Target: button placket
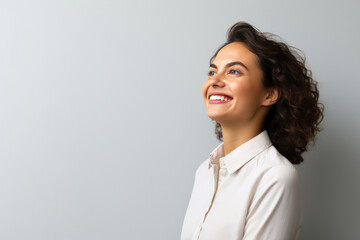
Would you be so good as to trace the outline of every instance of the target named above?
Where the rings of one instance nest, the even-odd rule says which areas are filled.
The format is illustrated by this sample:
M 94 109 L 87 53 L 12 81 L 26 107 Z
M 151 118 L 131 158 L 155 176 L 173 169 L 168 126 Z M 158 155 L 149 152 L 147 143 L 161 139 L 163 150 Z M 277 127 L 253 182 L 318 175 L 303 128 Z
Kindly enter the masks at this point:
M 206 220 L 206 218 L 211 209 L 216 196 L 217 191 L 219 182 L 218 180 L 219 178 L 218 172 L 219 174 L 219 165 L 213 164 L 211 164 L 214 169 L 214 175 L 215 179 L 217 179 L 214 183 L 214 187 L 213 192 L 209 195 L 210 199 L 210 202 L 199 225 L 195 233 L 196 234 L 196 238 L 194 239 L 198 240 L 201 234 L 203 227 L 204 224 Z M 214 179 L 212 180 L 213 182 L 214 180 Z M 212 156 L 211 154 L 210 156 Z
M 219 186 L 221 182 L 222 183 L 224 179 L 228 174 L 225 160 L 224 158 L 220 158 L 219 161 L 220 159 L 219 163 L 220 161 L 219 177 Z
M 214 189 L 211 195 L 211 200 L 209 205 L 203 217 L 201 222 L 198 226 L 198 228 L 196 232 L 197 235 L 195 239 L 199 239 L 200 236 L 205 222 L 208 214 L 211 210 L 213 204 L 216 197 L 220 179 L 220 166 L 219 162 L 217 163 L 213 163 L 211 160 L 217 157 L 213 153 L 212 152 L 212 154 L 210 154 L 210 162 L 209 167 L 210 165 L 213 167 L 214 173 L 214 180 L 213 178 L 214 184 Z

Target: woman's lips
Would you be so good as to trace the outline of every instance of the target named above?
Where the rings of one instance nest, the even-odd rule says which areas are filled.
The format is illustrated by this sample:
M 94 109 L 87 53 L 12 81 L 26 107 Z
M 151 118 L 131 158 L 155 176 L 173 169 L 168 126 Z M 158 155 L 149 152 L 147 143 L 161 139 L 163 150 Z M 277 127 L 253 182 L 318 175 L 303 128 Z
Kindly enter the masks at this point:
M 215 99 L 217 100 L 209 100 L 209 104 L 222 104 L 227 103 L 233 100 L 226 101 Z
M 214 94 L 210 95 L 209 99 L 209 103 L 212 104 L 222 104 L 230 102 L 232 99 L 231 97 L 223 95 L 215 94 L 217 95 Z

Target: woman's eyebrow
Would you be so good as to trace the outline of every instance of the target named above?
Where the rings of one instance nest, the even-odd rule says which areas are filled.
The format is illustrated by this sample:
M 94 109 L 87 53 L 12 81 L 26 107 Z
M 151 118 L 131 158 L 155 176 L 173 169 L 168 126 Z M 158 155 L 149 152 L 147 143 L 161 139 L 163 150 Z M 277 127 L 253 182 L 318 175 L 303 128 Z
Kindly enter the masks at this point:
M 246 69 L 247 71 L 248 69 L 245 64 L 241 63 L 243 62 L 238 62 L 238 61 L 236 62 L 231 62 L 225 65 L 225 69 L 226 68 L 236 65 L 240 65 Z M 217 69 L 217 66 L 216 65 L 212 63 L 211 65 L 210 63 L 210 67 Z

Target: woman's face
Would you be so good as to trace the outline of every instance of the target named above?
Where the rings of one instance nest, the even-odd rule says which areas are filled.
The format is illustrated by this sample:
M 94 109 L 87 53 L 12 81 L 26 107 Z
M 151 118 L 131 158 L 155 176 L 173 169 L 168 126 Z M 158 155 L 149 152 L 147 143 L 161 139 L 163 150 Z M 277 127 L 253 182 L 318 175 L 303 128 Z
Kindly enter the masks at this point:
M 234 42 L 227 45 L 220 50 L 209 68 L 208 80 L 203 84 L 202 92 L 207 111 L 207 115 L 212 119 L 220 123 L 233 122 L 239 124 L 243 122 L 249 122 L 255 117 L 262 107 L 268 90 L 262 85 L 262 71 L 258 65 L 258 60 L 256 55 L 247 49 L 243 43 L 239 42 Z

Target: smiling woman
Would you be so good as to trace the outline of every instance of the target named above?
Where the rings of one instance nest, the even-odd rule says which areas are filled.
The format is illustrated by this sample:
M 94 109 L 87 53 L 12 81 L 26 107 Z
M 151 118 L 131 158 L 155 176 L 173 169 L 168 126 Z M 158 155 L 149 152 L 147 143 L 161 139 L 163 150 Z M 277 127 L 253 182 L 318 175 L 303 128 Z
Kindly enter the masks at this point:
M 202 88 L 202 92 L 208 117 L 215 121 L 217 138 L 222 142 L 198 168 L 195 175 L 195 181 L 191 197 L 184 220 L 181 240 L 244 239 L 249 240 L 260 239 L 289 240 L 298 238 L 302 222 L 301 180 L 294 165 L 303 161 L 301 154 L 306 151 L 309 143 L 314 141 L 323 117 L 323 105 L 317 101 L 319 96 L 316 82 L 311 78 L 311 71 L 305 67 L 305 60 L 291 47 L 282 42 L 275 41 L 272 34 L 262 33 L 247 23 L 239 22 L 229 29 L 227 42 L 220 47 L 211 59 L 208 77 Z

